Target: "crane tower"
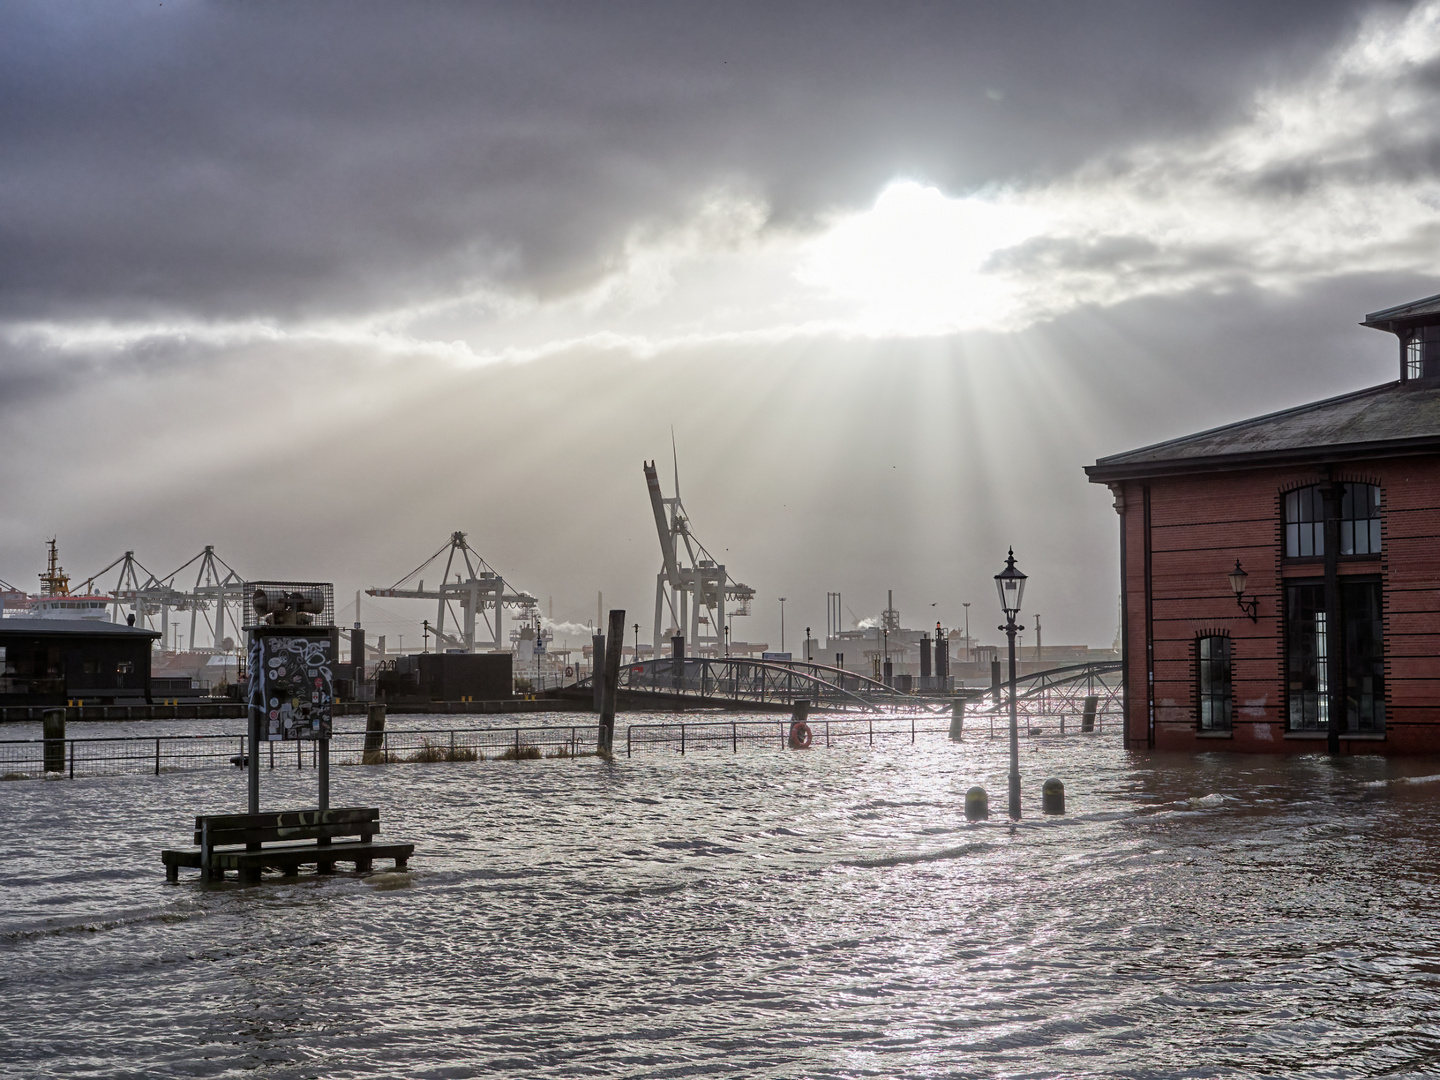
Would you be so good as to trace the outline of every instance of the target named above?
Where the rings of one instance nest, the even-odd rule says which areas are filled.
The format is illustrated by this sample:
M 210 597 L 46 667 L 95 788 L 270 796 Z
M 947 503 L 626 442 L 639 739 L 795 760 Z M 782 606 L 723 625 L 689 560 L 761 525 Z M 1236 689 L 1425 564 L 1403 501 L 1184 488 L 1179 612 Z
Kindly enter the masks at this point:
M 662 553 L 662 567 L 657 576 L 653 655 L 659 657 L 668 637 L 681 633 L 685 634 L 691 654 L 718 656 L 721 652 L 721 635 L 727 614 L 727 601 L 731 602 L 730 615 L 748 615 L 755 590 L 730 578 L 724 565 L 718 563 L 691 533 L 679 492 L 677 460 L 675 474 L 675 496 L 664 498 L 654 461 L 643 464 Z

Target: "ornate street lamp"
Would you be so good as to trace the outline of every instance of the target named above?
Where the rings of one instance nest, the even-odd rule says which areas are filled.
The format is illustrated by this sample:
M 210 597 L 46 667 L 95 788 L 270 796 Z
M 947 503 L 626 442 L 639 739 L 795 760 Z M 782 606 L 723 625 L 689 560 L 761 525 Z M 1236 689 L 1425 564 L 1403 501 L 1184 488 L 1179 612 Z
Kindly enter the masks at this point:
M 1024 628 L 1015 621 L 1020 612 L 1027 576 L 1016 567 L 1012 547 L 1009 552 L 1006 566 L 995 578 L 1001 606 L 1007 621 L 998 628 L 1007 634 L 1009 649 L 1009 715 L 1010 765 L 1008 799 L 1008 812 L 1011 819 L 1018 820 L 1021 816 L 1020 776 L 1018 762 L 1018 726 L 1016 684 L 1016 633 Z
M 1244 600 L 1244 596 L 1248 575 L 1237 558 L 1235 568 L 1228 575 L 1231 587 L 1236 596 L 1238 607 L 1254 622 L 1258 622 L 1258 598 L 1253 597 L 1248 601 Z

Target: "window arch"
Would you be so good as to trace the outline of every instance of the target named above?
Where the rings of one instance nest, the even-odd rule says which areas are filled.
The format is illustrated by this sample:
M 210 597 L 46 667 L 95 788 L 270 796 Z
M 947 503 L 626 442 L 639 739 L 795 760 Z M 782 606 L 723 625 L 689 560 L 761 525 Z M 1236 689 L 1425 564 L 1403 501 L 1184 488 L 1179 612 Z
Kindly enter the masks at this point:
M 1342 484 L 1339 518 L 1339 555 L 1378 555 L 1381 550 L 1380 487 L 1374 484 L 1347 482 Z M 1284 497 L 1284 555 L 1288 558 L 1320 557 L 1324 555 L 1324 485 L 1310 485 L 1286 493 Z
M 1196 656 L 1197 726 L 1199 731 L 1231 731 L 1233 718 L 1232 669 L 1232 642 L 1227 634 L 1202 634 L 1196 638 Z

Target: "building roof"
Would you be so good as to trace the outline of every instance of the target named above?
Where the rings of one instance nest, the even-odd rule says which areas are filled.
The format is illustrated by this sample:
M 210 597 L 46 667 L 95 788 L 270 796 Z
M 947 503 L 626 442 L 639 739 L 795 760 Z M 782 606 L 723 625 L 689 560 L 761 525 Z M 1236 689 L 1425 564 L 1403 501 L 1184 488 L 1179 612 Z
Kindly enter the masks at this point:
M 1392 328 L 1395 324 L 1440 315 L 1440 294 L 1428 297 L 1368 314 L 1360 325 L 1394 332 Z
M 1230 424 L 1100 459 L 1085 470 L 1092 483 L 1160 475 L 1298 463 L 1320 463 L 1440 451 L 1440 387 L 1396 381 Z M 1440 311 L 1439 296 L 1405 307 L 1434 302 Z
M 77 619 L 5 617 L 0 619 L 0 635 L 53 635 L 157 639 L 161 637 L 160 632 L 99 620 Z

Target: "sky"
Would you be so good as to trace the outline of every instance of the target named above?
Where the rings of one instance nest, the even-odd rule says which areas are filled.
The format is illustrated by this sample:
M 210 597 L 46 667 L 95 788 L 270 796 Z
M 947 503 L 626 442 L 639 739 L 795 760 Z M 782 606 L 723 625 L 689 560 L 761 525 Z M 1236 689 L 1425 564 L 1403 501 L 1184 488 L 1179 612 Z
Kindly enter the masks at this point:
M 355 589 L 393 584 L 459 529 L 509 583 L 537 596 L 558 637 L 578 642 L 603 599 L 648 629 L 660 556 L 641 465 L 655 459 L 670 495 L 672 430 L 682 495 L 696 534 L 758 598 L 735 638 L 779 645 L 779 597 L 786 596 L 787 647 L 825 620 L 825 593 L 841 592 L 848 622 L 877 616 L 892 589 L 904 624 L 962 626 L 992 642 L 999 617 L 992 579 L 1012 545 L 1048 643 L 1111 644 L 1118 619 L 1118 517 L 1081 470 L 1100 456 L 1397 377 L 1394 339 L 1356 325 L 1366 312 L 1440 291 L 1440 4 L 1102 0 L 1092 3 L 622 3 L 241 5 L 107 2 L 8 3 L 0 13 L 0 304 L 0 579 L 33 590 L 51 535 L 71 576 L 84 578 L 127 550 L 162 577 L 209 544 L 244 577 L 335 581 L 342 623 L 351 621 Z M 417 644 L 429 604 L 365 599 L 366 627 Z

